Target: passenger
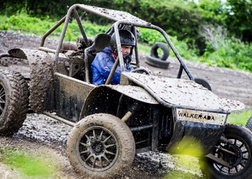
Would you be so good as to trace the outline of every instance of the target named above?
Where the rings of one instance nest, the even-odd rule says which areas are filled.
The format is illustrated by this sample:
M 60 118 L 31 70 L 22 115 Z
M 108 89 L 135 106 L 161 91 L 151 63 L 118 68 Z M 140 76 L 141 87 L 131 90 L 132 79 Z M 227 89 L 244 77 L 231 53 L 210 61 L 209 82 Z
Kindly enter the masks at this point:
M 117 51 L 115 38 L 115 34 L 114 33 L 111 37 L 110 46 L 103 49 L 103 51 L 96 54 L 96 56 L 91 65 L 92 77 L 92 83 L 98 85 L 105 84 L 106 81 L 108 77 L 118 55 Z M 120 38 L 122 53 L 124 59 L 125 67 L 126 71 L 130 71 L 132 70 L 132 66 L 131 65 L 130 66 L 132 49 L 135 45 L 135 38 L 133 34 L 130 31 L 126 30 L 119 30 L 119 34 Z M 111 84 L 115 85 L 120 83 L 121 67 L 118 65 L 113 75 L 111 80 Z

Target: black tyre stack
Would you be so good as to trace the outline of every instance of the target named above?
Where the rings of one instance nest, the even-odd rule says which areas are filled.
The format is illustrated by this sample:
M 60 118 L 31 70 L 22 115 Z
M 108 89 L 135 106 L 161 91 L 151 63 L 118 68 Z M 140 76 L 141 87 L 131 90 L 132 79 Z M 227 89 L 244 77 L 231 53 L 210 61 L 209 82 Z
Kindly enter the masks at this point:
M 160 68 L 167 69 L 169 66 L 170 62 L 168 61 L 169 51 L 168 47 L 165 43 L 159 42 L 157 42 L 152 46 L 150 56 L 148 53 L 146 56 L 145 62 L 150 65 L 155 67 Z M 159 49 L 163 50 L 162 51 L 162 55 L 159 55 Z

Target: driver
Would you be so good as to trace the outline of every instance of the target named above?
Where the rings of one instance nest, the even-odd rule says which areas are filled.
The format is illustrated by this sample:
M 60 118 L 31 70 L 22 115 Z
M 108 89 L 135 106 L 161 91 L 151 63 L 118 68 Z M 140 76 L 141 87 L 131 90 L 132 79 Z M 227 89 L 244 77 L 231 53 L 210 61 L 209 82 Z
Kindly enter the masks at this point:
M 92 77 L 92 83 L 96 85 L 106 84 L 105 83 L 108 77 L 118 55 L 117 49 L 116 46 L 115 34 L 112 34 L 110 42 L 110 47 L 108 47 L 104 48 L 102 52 L 97 53 L 91 65 Z M 126 71 L 130 71 L 133 69 L 131 65 L 130 66 L 132 49 L 135 45 L 135 38 L 131 31 L 125 30 L 119 30 L 119 34 L 120 38 L 122 53 L 124 59 L 125 67 Z M 111 84 L 115 85 L 120 83 L 120 79 L 121 69 L 119 65 L 118 65 L 112 78 L 111 83 Z

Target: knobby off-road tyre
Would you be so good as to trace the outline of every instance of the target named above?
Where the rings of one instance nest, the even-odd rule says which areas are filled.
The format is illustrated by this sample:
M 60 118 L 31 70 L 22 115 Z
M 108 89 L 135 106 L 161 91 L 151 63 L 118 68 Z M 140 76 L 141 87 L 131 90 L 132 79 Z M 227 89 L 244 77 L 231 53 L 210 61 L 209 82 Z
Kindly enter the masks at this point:
M 30 71 L 30 79 L 29 86 L 30 92 L 29 99 L 29 103 L 33 111 L 37 113 L 43 113 L 45 109 L 45 99 L 47 91 L 53 83 L 53 67 L 52 62 L 49 61 L 49 57 L 44 57 L 44 53 L 40 54 L 42 52 L 37 52 L 32 55 L 37 56 L 37 58 L 29 59 Z
M 205 173 L 207 178 L 226 179 L 252 179 L 252 140 L 251 136 L 252 134 L 248 129 L 238 126 L 230 124 L 226 126 L 224 133 L 225 137 L 228 139 L 229 143 L 219 142 L 213 152 L 213 156 L 214 155 L 222 159 L 230 164 L 229 168 L 215 162 L 209 159 L 207 161 L 205 168 L 206 169 Z M 225 150 L 218 149 L 220 147 Z
M 118 174 L 130 166 L 133 162 L 135 154 L 135 142 L 132 133 L 127 125 L 118 118 L 112 115 L 108 114 L 98 113 L 100 114 L 94 114 L 86 117 L 77 123 L 71 131 L 69 138 L 67 142 L 67 152 L 70 162 L 76 171 L 82 173 L 84 177 L 99 178 L 110 178 Z
M 252 115 L 248 120 L 246 124 L 246 127 L 250 130 L 252 131 Z
M 0 135 L 5 136 L 10 136 L 14 133 L 17 132 L 22 125 L 26 117 L 27 112 L 28 108 L 28 97 L 29 93 L 28 90 L 28 86 L 24 78 L 20 73 L 5 70 L 0 70 Z

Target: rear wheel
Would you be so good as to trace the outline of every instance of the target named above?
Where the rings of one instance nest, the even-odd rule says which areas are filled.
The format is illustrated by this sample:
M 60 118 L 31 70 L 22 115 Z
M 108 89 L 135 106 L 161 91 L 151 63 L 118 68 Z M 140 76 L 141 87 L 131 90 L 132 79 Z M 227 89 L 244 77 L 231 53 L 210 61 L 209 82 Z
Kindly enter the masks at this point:
M 0 70 L 0 135 L 6 136 L 10 136 L 14 133 L 17 132 L 22 125 L 25 119 L 26 119 L 26 115 L 28 108 L 28 87 L 26 82 L 24 78 L 21 74 L 17 72 L 7 71 Z
M 251 132 L 245 128 L 239 126 L 233 125 L 227 125 L 225 129 L 224 134 L 227 140 L 227 142 L 220 141 L 216 146 L 212 154 L 222 162 L 217 162 L 210 159 L 207 159 L 205 168 L 204 172 L 208 178 L 225 179 L 247 179 L 252 178 L 252 153 L 251 155 L 252 145 Z
M 86 117 L 77 123 L 71 132 L 67 144 L 67 153 L 71 163 L 75 170 L 81 172 L 85 177 L 98 178 L 109 178 L 114 176 L 118 174 L 131 165 L 134 159 L 135 153 L 135 144 L 134 139 L 132 133 L 126 124 L 116 117 L 112 115 L 100 113 L 101 114 L 94 114 Z

